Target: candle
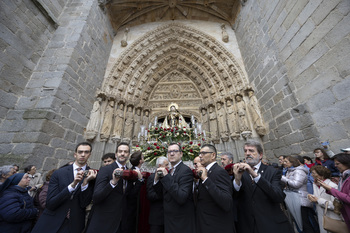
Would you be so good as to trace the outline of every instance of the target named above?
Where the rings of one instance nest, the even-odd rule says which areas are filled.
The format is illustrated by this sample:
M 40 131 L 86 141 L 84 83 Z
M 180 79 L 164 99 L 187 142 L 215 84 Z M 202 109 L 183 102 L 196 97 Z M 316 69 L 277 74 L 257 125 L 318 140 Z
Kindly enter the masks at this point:
M 154 126 L 157 127 L 157 124 L 158 120 L 157 115 L 154 120 Z

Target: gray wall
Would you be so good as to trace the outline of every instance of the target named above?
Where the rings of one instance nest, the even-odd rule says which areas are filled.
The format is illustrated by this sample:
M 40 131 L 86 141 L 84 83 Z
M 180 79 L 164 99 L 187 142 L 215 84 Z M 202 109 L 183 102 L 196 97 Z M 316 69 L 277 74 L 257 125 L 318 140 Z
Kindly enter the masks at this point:
M 350 44 L 350 2 L 346 0 L 315 0 L 311 1 L 305 0 L 294 1 L 280 0 L 248 0 L 246 4 L 242 9 L 234 27 L 238 41 L 250 81 L 254 83 L 257 90 L 257 96 L 263 112 L 265 120 L 269 122 L 270 133 L 263 138 L 266 153 L 270 157 L 293 154 L 311 154 L 313 149 L 320 146 L 320 141 L 329 140 L 333 151 L 337 153 L 339 149 L 350 145 L 349 139 L 350 129 L 350 68 L 349 64 Z
M 9 12 L 8 6 L 12 6 L 11 13 L 6 13 L 13 24 L 0 25 L 4 31 L 1 37 L 2 41 L 7 38 L 7 47 L 1 54 L 1 80 L 10 80 L 5 84 L 1 85 L 3 96 L 6 100 L 1 102 L 6 112 L 1 111 L 0 134 L 0 165 L 15 162 L 21 165 L 35 164 L 40 169 L 47 170 L 61 165 L 73 159 L 73 151 L 77 142 L 83 141 L 83 130 L 87 122 L 93 104 L 95 91 L 101 86 L 112 43 L 113 33 L 107 17 L 97 5 L 97 0 L 72 0 L 63 8 L 60 1 L 50 1 L 58 7 L 49 7 L 53 13 L 54 9 L 58 11 L 51 17 L 57 17 L 58 27 L 55 29 L 44 14 L 29 0 L 16 5 L 10 1 L 2 1 L 0 7 L 2 11 Z M 8 61 L 7 51 L 17 50 L 21 51 L 12 55 L 13 62 Z M 23 18 L 22 22 L 14 21 L 13 17 Z M 25 19 L 36 20 L 40 21 L 26 23 Z M 33 31 L 33 39 L 26 34 Z M 41 24 L 43 28 L 38 31 Z M 49 2 L 45 3 L 50 6 Z

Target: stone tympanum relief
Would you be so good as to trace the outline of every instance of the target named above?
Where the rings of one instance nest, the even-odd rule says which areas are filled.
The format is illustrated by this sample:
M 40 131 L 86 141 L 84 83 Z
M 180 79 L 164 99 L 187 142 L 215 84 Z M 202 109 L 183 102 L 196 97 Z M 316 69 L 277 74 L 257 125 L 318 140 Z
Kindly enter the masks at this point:
M 266 134 L 267 130 L 261 115 L 259 104 L 251 86 L 241 67 L 232 54 L 218 41 L 210 36 L 196 29 L 177 23 L 170 23 L 147 33 L 127 46 L 119 58 L 115 59 L 104 80 L 101 90 L 108 97 L 105 103 L 99 106 L 107 106 L 101 114 L 103 124 L 100 131 L 100 140 L 115 139 L 127 141 L 136 141 L 139 133 L 141 124 L 148 128 L 154 118 L 165 119 L 169 114 L 168 106 L 172 103 L 176 103 L 181 106 L 180 111 L 184 119 L 189 119 L 193 115 L 202 125 L 202 129 L 210 134 L 214 143 L 218 143 L 237 139 L 241 137 L 247 138 L 254 133 L 261 136 Z M 89 122 L 89 127 L 94 124 L 96 118 L 91 112 L 91 118 Z

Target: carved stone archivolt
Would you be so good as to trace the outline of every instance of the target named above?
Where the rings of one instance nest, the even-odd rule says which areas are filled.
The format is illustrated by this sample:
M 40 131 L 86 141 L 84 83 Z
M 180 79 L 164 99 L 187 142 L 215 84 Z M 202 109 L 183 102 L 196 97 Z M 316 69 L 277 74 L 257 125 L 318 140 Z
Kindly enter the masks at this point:
M 154 122 L 155 117 L 164 119 L 168 112 L 167 108 L 171 102 L 176 102 L 179 106 L 179 110 L 186 120 L 193 115 L 197 121 L 202 123 L 202 129 L 210 132 L 216 143 L 239 138 L 242 134 L 249 135 L 254 131 L 259 135 L 265 135 L 267 132 L 257 100 L 244 72 L 232 54 L 217 41 L 209 35 L 190 27 L 177 23 L 170 23 L 146 34 L 128 46 L 123 54 L 116 61 L 104 81 L 101 90 L 108 98 L 102 100 L 96 99 L 96 105 L 91 113 L 90 120 L 86 131 L 93 132 L 87 139 L 94 139 L 99 132 L 101 140 L 114 139 L 118 140 L 133 141 L 137 140 L 140 126 L 145 125 L 147 129 L 149 124 Z M 98 133 L 93 130 L 99 127 L 96 122 L 102 122 L 102 127 Z M 100 114 L 95 113 L 100 105 Z M 96 121 L 99 116 L 104 118 Z

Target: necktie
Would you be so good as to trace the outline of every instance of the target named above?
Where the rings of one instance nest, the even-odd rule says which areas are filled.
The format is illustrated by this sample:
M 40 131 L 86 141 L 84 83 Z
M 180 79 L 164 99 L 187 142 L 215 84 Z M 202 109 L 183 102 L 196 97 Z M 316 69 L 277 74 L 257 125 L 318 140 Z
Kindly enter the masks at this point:
M 127 183 L 127 181 L 123 179 L 123 192 L 124 194 L 126 189 Z M 122 170 L 125 170 L 127 168 L 124 166 L 122 166 Z

